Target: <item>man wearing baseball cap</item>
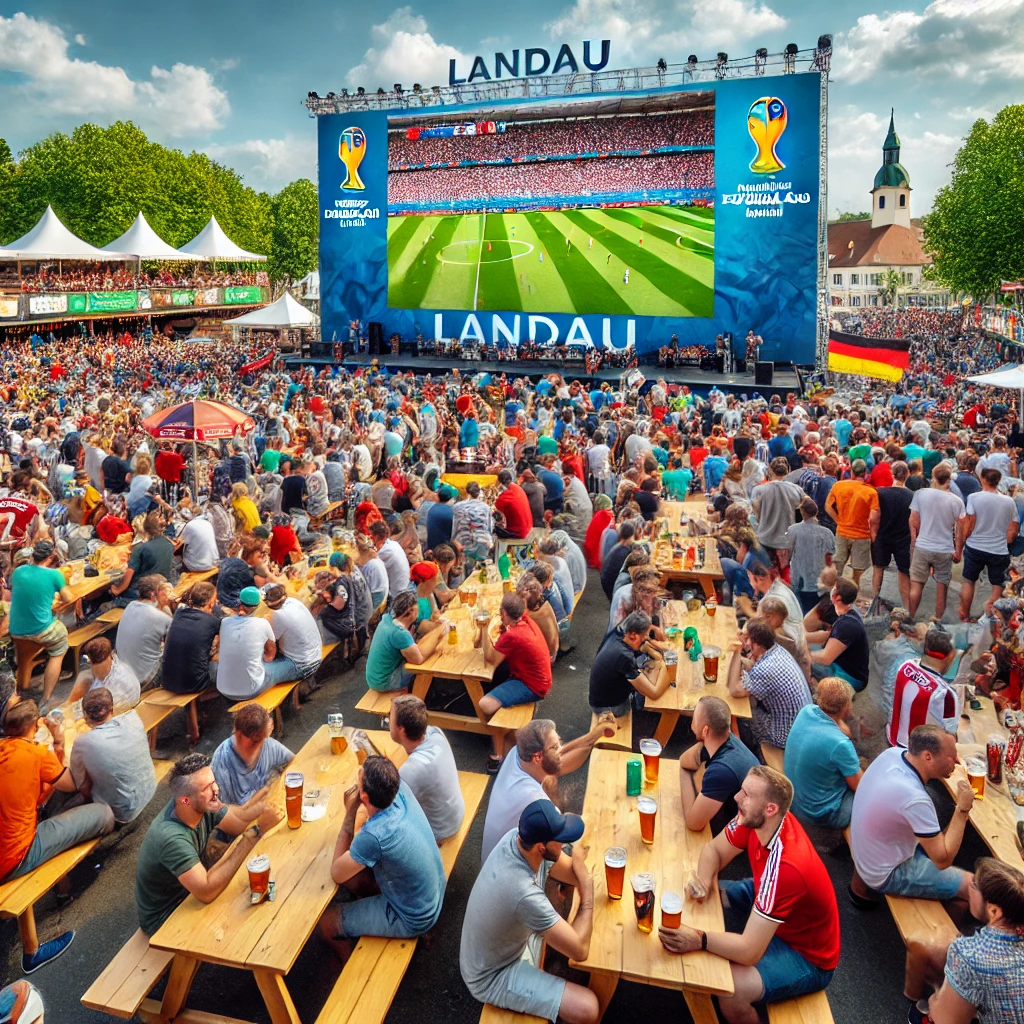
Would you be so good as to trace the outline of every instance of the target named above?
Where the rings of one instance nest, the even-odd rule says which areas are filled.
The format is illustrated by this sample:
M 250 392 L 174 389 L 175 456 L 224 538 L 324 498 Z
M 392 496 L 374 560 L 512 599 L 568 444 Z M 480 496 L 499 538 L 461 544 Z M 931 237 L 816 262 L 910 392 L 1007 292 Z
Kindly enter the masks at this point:
M 251 699 L 282 680 L 268 673 L 267 668 L 277 655 L 277 646 L 273 630 L 269 621 L 254 615 L 261 602 L 261 593 L 255 586 L 247 586 L 240 591 L 238 614 L 223 618 L 220 628 L 219 666 L 216 681 L 219 692 L 230 700 L 235 701 Z
M 506 833 L 491 852 L 478 875 L 467 905 L 461 938 L 460 969 L 472 996 L 493 1006 L 554 1021 L 559 1018 L 578 1024 L 591 1024 L 599 1019 L 598 998 L 591 990 L 540 970 L 536 965 L 543 941 L 576 962 L 588 958 L 593 921 L 593 881 L 585 860 L 587 849 L 577 841 L 583 836 L 584 822 L 578 815 L 563 814 L 546 797 L 530 803 L 521 814 L 518 827 Z M 548 876 L 559 882 L 577 886 L 581 898 L 578 911 L 571 925 L 558 914 L 543 891 Z M 575 843 L 571 857 L 562 850 L 562 843 Z

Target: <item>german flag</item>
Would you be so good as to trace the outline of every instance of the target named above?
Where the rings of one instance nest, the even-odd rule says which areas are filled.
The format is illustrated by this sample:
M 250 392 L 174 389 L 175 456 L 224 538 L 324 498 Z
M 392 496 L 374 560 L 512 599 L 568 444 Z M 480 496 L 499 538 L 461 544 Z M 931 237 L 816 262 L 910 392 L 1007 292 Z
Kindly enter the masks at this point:
M 910 339 L 890 338 L 871 338 L 829 330 L 828 369 L 834 372 L 872 377 L 898 382 L 909 365 Z

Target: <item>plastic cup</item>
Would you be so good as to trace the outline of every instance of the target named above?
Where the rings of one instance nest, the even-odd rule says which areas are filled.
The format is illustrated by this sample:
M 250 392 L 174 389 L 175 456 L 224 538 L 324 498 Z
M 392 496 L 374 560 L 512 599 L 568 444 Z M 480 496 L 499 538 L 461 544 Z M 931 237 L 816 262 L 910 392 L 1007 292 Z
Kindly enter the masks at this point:
M 634 897 L 634 905 L 639 931 L 649 934 L 653 931 L 654 908 L 656 900 L 655 893 L 656 884 L 654 876 L 650 872 L 631 875 L 631 881 Z

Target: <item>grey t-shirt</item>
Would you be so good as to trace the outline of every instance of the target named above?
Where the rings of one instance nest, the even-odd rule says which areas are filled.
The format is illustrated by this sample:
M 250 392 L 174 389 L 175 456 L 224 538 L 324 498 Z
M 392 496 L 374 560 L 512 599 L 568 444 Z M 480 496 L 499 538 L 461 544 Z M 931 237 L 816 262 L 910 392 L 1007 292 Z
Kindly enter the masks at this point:
M 799 506 L 804 496 L 801 488 L 784 480 L 778 480 L 756 487 L 752 493 L 752 503 L 758 518 L 757 536 L 761 544 L 776 548 L 785 548 L 787 541 L 787 532 L 790 526 L 794 525 L 795 511 Z
M 80 787 L 87 773 L 92 783 L 92 800 L 109 806 L 117 822 L 126 823 L 132 821 L 145 807 L 156 790 L 156 779 L 144 724 L 135 711 L 131 710 L 87 731 L 76 738 L 70 756 L 70 768 L 76 783 Z
M 151 680 L 161 665 L 164 641 L 172 621 L 171 617 L 152 603 L 137 600 L 132 602 L 125 608 L 118 627 L 116 643 L 116 652 L 121 661 L 130 667 L 143 686 Z
M 494 979 L 505 969 L 519 960 L 532 936 L 545 932 L 557 923 L 559 916 L 545 894 L 534 871 L 519 851 L 517 829 L 512 829 L 499 840 L 482 867 L 474 885 L 466 908 L 461 939 L 460 962 L 462 976 L 471 994 L 480 1001 L 487 1002 Z
M 997 492 L 981 491 L 969 495 L 966 501 L 966 515 L 976 517 L 974 528 L 965 545 L 977 551 L 998 555 L 1008 555 L 1008 547 L 1006 537 L 1009 525 L 1018 519 L 1016 503 L 1012 497 Z
M 427 818 L 436 841 L 440 842 L 456 834 L 461 826 L 465 811 L 457 770 L 452 751 L 442 730 L 434 726 L 428 726 L 424 740 L 409 756 L 399 770 L 400 777 L 411 789 Z

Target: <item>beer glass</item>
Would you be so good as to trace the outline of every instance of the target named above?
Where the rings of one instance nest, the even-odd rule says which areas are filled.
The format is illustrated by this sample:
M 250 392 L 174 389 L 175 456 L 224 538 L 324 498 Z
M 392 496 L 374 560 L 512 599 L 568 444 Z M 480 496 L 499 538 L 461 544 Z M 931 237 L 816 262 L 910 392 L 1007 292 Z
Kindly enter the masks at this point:
M 965 761 L 965 766 L 969 782 L 973 790 L 976 800 L 982 800 L 985 798 L 985 794 L 987 771 L 987 765 L 983 761 L 972 758 Z
M 705 682 L 713 684 L 717 682 L 719 662 L 721 651 L 718 647 L 709 645 L 703 648 L 703 673 Z
M 656 739 L 647 738 L 640 741 L 639 748 L 644 761 L 645 782 L 648 787 L 657 785 L 659 777 L 660 756 L 662 752 L 662 746 Z
M 301 813 L 304 776 L 298 772 L 288 772 L 285 776 L 285 797 L 288 826 L 293 829 L 299 828 L 301 823 Z
M 650 797 L 639 797 L 637 803 L 640 821 L 641 837 L 644 844 L 653 846 L 655 830 L 655 822 L 657 810 L 657 801 Z
M 343 732 L 344 724 L 343 714 L 339 713 L 330 713 L 327 717 L 331 753 L 335 755 L 344 753 L 348 746 L 348 742 Z
M 662 927 L 675 929 L 680 927 L 683 904 L 683 898 L 678 892 L 667 891 L 662 894 L 661 901 L 661 923 Z
M 471 608 L 476 605 L 477 597 L 477 591 L 474 589 L 468 588 L 463 591 L 467 605 Z
M 639 931 L 650 934 L 653 929 L 653 924 L 655 900 L 655 879 L 652 873 L 639 873 L 631 876 L 631 881 L 634 897 L 634 905 Z
M 247 863 L 249 882 L 251 893 L 261 895 L 267 892 L 269 886 L 270 868 L 270 859 L 267 854 L 261 853 L 250 858 Z
M 620 847 L 607 848 L 605 856 L 606 885 L 608 897 L 613 900 L 621 900 L 622 894 L 627 853 L 625 849 Z
M 714 618 L 717 610 L 717 601 L 710 597 L 705 604 L 706 612 L 709 618 Z

